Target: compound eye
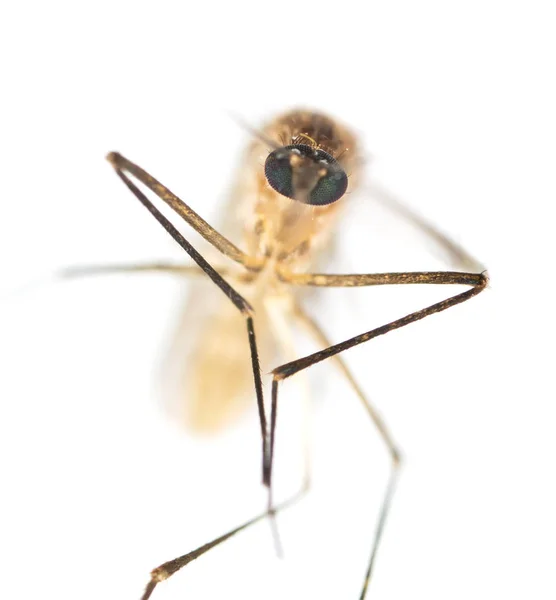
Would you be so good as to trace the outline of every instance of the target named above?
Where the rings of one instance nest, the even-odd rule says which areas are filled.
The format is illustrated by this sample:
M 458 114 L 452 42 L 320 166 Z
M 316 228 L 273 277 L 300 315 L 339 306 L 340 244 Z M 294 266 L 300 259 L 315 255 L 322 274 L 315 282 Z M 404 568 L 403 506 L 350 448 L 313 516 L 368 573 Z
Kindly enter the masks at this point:
M 346 174 L 336 162 L 326 169 L 326 174 L 320 178 L 310 194 L 310 204 L 319 206 L 333 203 L 340 199 L 344 194 L 347 188 L 348 183 L 348 179 Z
M 269 154 L 265 162 L 265 176 L 270 186 L 281 195 L 294 199 L 293 180 L 293 172 L 290 159 L 291 153 L 290 148 L 286 147 L 275 150 Z
M 281 195 L 297 200 L 294 179 L 299 183 L 300 179 L 307 178 L 314 183 L 310 192 L 302 201 L 310 205 L 321 206 L 333 203 L 342 197 L 347 189 L 348 179 L 346 174 L 335 159 L 325 151 L 302 144 L 296 144 L 283 147 L 273 151 L 268 156 L 265 163 L 265 176 L 270 186 Z

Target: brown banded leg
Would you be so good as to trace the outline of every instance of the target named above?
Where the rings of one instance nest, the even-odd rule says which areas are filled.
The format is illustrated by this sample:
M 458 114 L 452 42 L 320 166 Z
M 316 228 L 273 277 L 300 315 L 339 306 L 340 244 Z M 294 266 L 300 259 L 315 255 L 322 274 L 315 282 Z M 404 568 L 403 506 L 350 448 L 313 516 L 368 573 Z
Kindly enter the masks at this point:
M 148 600 L 152 594 L 157 585 L 169 578 L 182 568 L 205 553 L 253 525 L 267 517 L 272 517 L 278 512 L 286 508 L 296 502 L 306 493 L 307 489 L 305 487 L 293 497 L 286 501 L 260 514 L 256 517 L 246 522 L 238 527 L 186 554 L 164 563 L 151 571 L 151 579 L 147 585 L 141 600 Z
M 264 475 L 267 485 L 271 486 L 277 410 L 278 402 L 278 386 L 279 382 L 315 364 L 332 357 L 338 358 L 340 353 L 355 346 L 466 301 L 480 293 L 486 286 L 488 282 L 486 274 L 443 272 L 390 273 L 376 274 L 354 275 L 304 274 L 287 274 L 283 272 L 281 278 L 294 284 L 330 287 L 336 286 L 351 287 L 370 285 L 409 284 L 450 284 L 471 285 L 471 289 L 460 293 L 401 318 L 337 344 L 331 345 L 318 352 L 285 364 L 273 370 L 272 394 L 268 462 L 265 466 Z M 369 410 L 370 405 L 364 400 L 370 415 L 390 450 L 394 466 L 387 488 L 374 536 L 371 553 L 363 583 L 360 600 L 364 598 L 368 587 L 378 547 L 393 494 L 398 471 L 399 455 L 389 435 L 377 413 L 373 410 Z M 349 371 L 345 369 L 348 379 L 354 383 Z
M 174 226 L 130 179 L 125 172 L 129 172 L 163 200 L 189 224 L 222 253 L 248 268 L 255 268 L 253 260 L 216 231 L 174 194 L 146 172 L 117 153 L 110 153 L 107 158 L 120 178 L 128 188 L 159 223 L 185 251 L 205 274 L 218 286 L 245 318 L 246 322 L 257 401 L 263 449 L 263 464 L 269 460 L 264 457 L 268 451 L 267 426 L 259 361 L 253 318 L 253 310 L 250 305 L 203 257 L 181 234 Z
M 179 215 L 186 222 L 220 252 L 250 270 L 258 271 L 262 266 L 261 261 L 248 255 L 239 249 L 226 238 L 213 228 L 185 203 L 165 186 L 140 167 L 116 152 L 107 154 L 107 159 L 129 188 L 129 179 L 123 173 L 128 172 L 153 192 Z

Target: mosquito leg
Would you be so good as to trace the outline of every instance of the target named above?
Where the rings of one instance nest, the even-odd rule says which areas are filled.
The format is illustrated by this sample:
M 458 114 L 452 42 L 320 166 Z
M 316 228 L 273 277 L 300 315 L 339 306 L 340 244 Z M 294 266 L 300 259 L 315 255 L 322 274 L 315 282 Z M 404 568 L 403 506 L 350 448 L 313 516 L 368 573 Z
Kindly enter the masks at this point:
M 108 154 L 107 159 L 121 177 L 125 179 L 129 188 L 129 180 L 125 174 L 126 171 L 146 186 L 177 213 L 186 222 L 219 251 L 233 260 L 249 269 L 258 270 L 263 266 L 259 260 L 248 255 L 239 249 L 226 238 L 213 228 L 185 203 L 151 175 L 141 168 L 118 153 L 113 152 Z
M 276 417 L 278 402 L 278 386 L 279 382 L 317 363 L 337 355 L 346 350 L 384 334 L 412 323 L 466 301 L 480 293 L 487 286 L 488 278 L 483 274 L 457 274 L 447 273 L 444 280 L 438 272 L 429 279 L 426 273 L 403 273 L 401 274 L 386 274 L 353 276 L 347 275 L 345 280 L 355 282 L 354 277 L 367 277 L 371 281 L 377 278 L 384 284 L 388 282 L 382 281 L 386 276 L 398 283 L 455 283 L 472 285 L 471 289 L 460 293 L 401 318 L 335 345 L 329 346 L 320 351 L 280 366 L 273 370 L 272 399 L 270 422 L 269 450 L 267 454 L 268 462 L 264 468 L 265 480 L 270 485 L 272 478 L 272 467 Z M 398 469 L 396 465 L 392 472 L 375 532 L 371 553 L 360 596 L 360 600 L 364 599 L 372 573 L 378 547 L 395 487 Z M 331 276 L 335 282 L 328 285 L 341 285 L 339 276 Z M 393 462 L 399 462 L 399 455 L 396 451 L 393 455 Z M 328 277 L 326 276 L 308 275 L 307 277 Z M 321 282 L 316 285 L 327 285 Z
M 278 274 L 282 280 L 291 284 L 316 287 L 363 287 L 379 285 L 406 285 L 410 284 L 441 285 L 465 285 L 472 286 L 475 291 L 472 295 L 476 295 L 485 288 L 488 281 L 486 273 L 472 273 L 453 271 L 376 273 L 366 274 L 339 274 L 295 273 L 282 271 Z
M 269 323 L 274 333 L 275 338 L 282 350 L 282 355 L 285 360 L 293 360 L 296 356 L 290 321 L 286 312 L 279 308 L 270 299 L 265 304 Z M 309 444 L 309 422 L 310 392 L 308 388 L 308 382 L 306 377 L 301 376 L 304 411 L 303 417 L 304 437 L 304 457 L 303 488 L 309 491 L 310 485 L 310 476 L 311 470 Z M 283 552 L 276 526 L 275 519 L 271 519 L 270 523 L 274 530 L 274 540 L 279 543 L 276 546 L 276 552 L 279 557 L 283 557 Z M 268 486 L 268 510 L 271 510 L 273 505 L 273 486 Z M 273 411 L 274 419 L 271 427 L 272 435 L 274 436 L 277 414 L 276 409 Z M 273 441 L 270 447 L 274 447 Z
M 54 276 L 60 279 L 68 280 L 96 276 L 147 273 L 159 273 L 182 277 L 190 277 L 205 276 L 205 272 L 201 268 L 196 265 L 185 265 L 176 263 L 158 262 L 152 262 L 148 263 L 101 264 L 78 265 L 65 267 L 56 272 Z M 213 268 L 223 277 L 227 277 L 235 281 L 242 283 L 249 283 L 253 281 L 254 273 L 250 272 L 240 272 L 221 266 L 217 266 Z
M 188 276 L 203 275 L 204 271 L 197 266 L 176 264 L 160 262 L 153 263 L 104 264 L 80 265 L 65 267 L 56 273 L 60 278 L 69 279 L 116 274 L 147 273 L 164 273 L 182 276 Z M 215 269 L 222 275 L 225 273 L 220 269 Z
M 339 274 L 294 273 L 280 269 L 278 274 L 282 281 L 295 285 L 322 287 L 360 287 L 378 285 L 424 284 L 461 285 L 472 286 L 470 290 L 461 293 L 383 326 L 330 347 L 309 356 L 285 364 L 274 371 L 272 412 L 277 412 L 277 381 L 284 379 L 305 368 L 368 340 L 404 326 L 467 300 L 481 292 L 487 286 L 488 278 L 485 273 L 468 273 L 447 271 L 435 272 L 411 272 L 367 274 Z M 269 439 L 269 449 L 265 456 L 269 461 L 264 463 L 263 481 L 270 486 L 275 431 L 276 415 L 271 413 L 271 425 Z M 380 432 L 380 420 L 377 415 L 371 415 Z M 384 430 L 383 438 L 387 441 Z
M 230 300 L 243 316 L 246 322 L 257 401 L 263 449 L 263 465 L 266 461 L 265 457 L 268 450 L 267 435 L 267 426 L 259 361 L 253 318 L 253 307 L 239 294 L 234 289 L 203 257 L 182 235 L 174 226 L 127 176 L 118 165 L 117 156 L 109 156 L 117 174 L 127 187 L 159 223 Z
M 278 512 L 290 506 L 296 502 L 306 493 L 306 489 L 304 488 L 295 495 L 295 496 L 275 507 L 270 509 L 221 536 L 186 554 L 164 563 L 151 571 L 151 579 L 146 588 L 141 600 L 148 600 L 158 584 L 166 580 L 182 568 L 205 553 L 236 535 L 238 533 L 246 529 L 267 517 L 272 517 Z
M 391 503 L 395 490 L 401 464 L 401 455 L 387 427 L 379 413 L 364 393 L 346 364 L 341 355 L 335 355 L 333 359 L 359 398 L 385 444 L 390 455 L 391 461 L 391 471 L 374 534 L 374 541 L 361 595 L 364 598 L 374 563 L 375 558 Z M 294 316 L 322 347 L 328 347 L 332 345 L 320 326 L 297 304 L 294 309 Z
M 272 421 L 277 419 L 272 413 L 277 411 L 277 383 L 308 367 L 376 337 L 407 325 L 466 301 L 482 292 L 488 284 L 488 277 L 484 274 L 449 272 L 410 272 L 402 273 L 365 274 L 357 275 L 307 274 L 281 273 L 283 280 L 294 284 L 331 287 L 352 287 L 374 285 L 409 284 L 450 284 L 471 285 L 471 289 L 460 293 L 382 326 L 339 343 L 307 356 L 282 365 L 273 371 L 273 391 L 276 387 L 271 410 L 271 429 L 269 439 L 269 451 L 266 458 L 272 459 L 274 434 L 272 430 Z M 271 460 L 265 466 L 265 481 L 270 480 Z

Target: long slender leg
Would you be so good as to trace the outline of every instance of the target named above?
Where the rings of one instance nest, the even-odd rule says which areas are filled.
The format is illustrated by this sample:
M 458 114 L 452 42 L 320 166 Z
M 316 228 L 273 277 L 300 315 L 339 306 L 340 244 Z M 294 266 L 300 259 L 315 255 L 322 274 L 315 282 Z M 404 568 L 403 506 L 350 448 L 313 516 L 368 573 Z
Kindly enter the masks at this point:
M 253 310 L 249 303 L 229 285 L 225 279 L 204 259 L 170 222 L 137 187 L 127 176 L 117 164 L 116 158 L 112 157 L 111 161 L 117 174 L 128 188 L 171 236 L 187 253 L 232 302 L 244 317 L 246 321 L 257 401 L 259 416 L 263 450 L 263 463 L 269 459 L 264 458 L 268 450 L 267 437 L 267 426 L 258 353 L 252 314 Z
M 294 342 L 291 329 L 291 324 L 287 314 L 281 307 L 281 304 L 276 305 L 272 298 L 266 298 L 265 307 L 269 324 L 274 334 L 275 339 L 282 351 L 282 357 L 286 360 L 293 360 L 296 355 Z M 281 542 L 277 525 L 276 518 L 270 518 L 269 521 L 272 528 L 275 542 L 276 555 L 281 558 L 284 556 L 283 547 Z M 308 440 L 306 439 L 304 468 L 303 487 L 308 490 L 310 483 L 310 469 L 308 449 Z M 267 503 L 268 510 L 271 510 L 274 503 L 273 492 L 272 487 L 268 487 L 268 494 Z M 308 411 L 308 399 L 306 395 L 304 401 L 306 412 Z M 306 417 L 305 422 L 306 428 L 308 419 Z M 305 432 L 307 438 L 308 434 L 307 428 Z M 307 381 L 301 381 L 307 385 Z M 309 391 L 305 389 L 306 394 Z
M 397 273 L 399 274 L 387 274 L 351 276 L 347 275 L 344 280 L 347 286 L 356 285 L 357 278 L 367 278 L 371 285 L 378 281 L 382 284 L 391 283 L 463 283 L 474 286 L 465 292 L 460 293 L 389 323 L 307 356 L 285 364 L 273 370 L 272 397 L 270 423 L 269 451 L 267 455 L 269 462 L 265 464 L 264 475 L 266 483 L 271 487 L 273 452 L 275 437 L 276 416 L 278 404 L 278 386 L 279 382 L 311 366 L 328 358 L 335 357 L 343 351 L 382 335 L 464 302 L 481 292 L 487 286 L 488 278 L 483 274 Z M 372 573 L 373 566 L 391 500 L 394 492 L 398 468 L 394 468 L 389 482 L 375 534 L 370 558 L 365 576 L 360 598 L 362 600 L 365 596 Z M 308 275 L 307 284 L 326 285 L 323 279 L 316 283 L 310 283 L 310 277 L 326 278 L 326 275 Z M 331 275 L 330 285 L 342 285 L 341 276 Z M 399 463 L 399 455 L 396 451 L 396 459 Z
M 249 269 L 258 270 L 262 266 L 261 262 L 240 250 L 227 239 L 214 229 L 184 202 L 174 194 L 166 187 L 144 170 L 118 153 L 112 152 L 107 155 L 107 159 L 122 178 L 127 171 L 145 185 L 167 204 L 212 245 L 225 255 Z
M 272 517 L 278 512 L 290 506 L 297 501 L 306 493 L 307 489 L 304 487 L 295 496 L 284 502 L 260 514 L 256 517 L 246 522 L 238 527 L 186 554 L 164 563 L 151 571 L 151 579 L 146 588 L 141 600 L 148 600 L 156 587 L 161 582 L 166 580 L 182 568 L 208 551 L 226 541 L 240 532 L 246 529 L 267 517 Z
M 185 265 L 160 262 L 151 262 L 149 263 L 104 264 L 91 264 L 71 266 L 66 267 L 60 270 L 56 273 L 58 277 L 65 279 L 71 279 L 95 276 L 118 274 L 147 273 L 164 273 L 182 276 L 187 276 L 204 275 L 204 271 L 196 265 Z M 225 275 L 221 269 L 216 269 L 221 275 Z
M 321 287 L 359 287 L 376 285 L 417 284 L 471 285 L 471 289 L 461 293 L 390 323 L 300 359 L 285 364 L 274 370 L 273 392 L 270 431 L 268 440 L 269 446 L 263 471 L 263 481 L 270 487 L 276 417 L 272 412 L 277 410 L 277 382 L 288 377 L 305 368 L 359 344 L 399 328 L 460 303 L 464 302 L 482 291 L 488 283 L 488 276 L 484 273 L 438 272 L 417 272 L 337 275 L 333 274 L 298 273 L 281 270 L 278 274 L 282 280 L 291 284 Z
M 316 287 L 362 287 L 378 285 L 405 285 L 409 284 L 448 285 L 468 285 L 479 289 L 476 293 L 482 291 L 488 282 L 488 278 L 485 272 L 481 273 L 472 273 L 453 271 L 380 273 L 364 274 L 328 274 L 306 273 L 293 273 L 281 270 L 279 274 L 282 280 L 291 284 Z
M 401 455 L 391 436 L 382 418 L 360 387 L 347 366 L 341 355 L 335 355 L 333 359 L 359 398 L 384 442 L 390 455 L 391 461 L 391 472 L 383 500 L 373 539 L 373 545 L 364 581 L 361 598 L 365 596 L 384 526 L 395 490 L 401 464 Z M 294 316 L 323 347 L 330 347 L 331 343 L 319 325 L 297 304 L 294 309 Z
M 383 440 L 391 456 L 392 462 L 397 465 L 401 459 L 400 454 L 387 427 L 379 413 L 366 396 L 361 388 L 356 381 L 341 355 L 335 355 L 334 359 L 337 365 L 361 401 Z M 323 347 L 329 347 L 332 345 L 320 326 L 303 309 L 298 303 L 294 308 L 294 316 Z
M 70 266 L 63 268 L 54 274 L 61 279 L 72 279 L 96 276 L 125 274 L 156 273 L 166 274 L 183 277 L 198 276 L 205 276 L 205 272 L 201 268 L 196 265 L 188 265 L 166 262 L 150 262 L 146 263 L 102 264 L 90 264 Z M 217 266 L 213 268 L 223 277 L 226 277 L 242 283 L 250 283 L 253 279 L 253 273 L 249 272 L 238 272 L 223 266 Z

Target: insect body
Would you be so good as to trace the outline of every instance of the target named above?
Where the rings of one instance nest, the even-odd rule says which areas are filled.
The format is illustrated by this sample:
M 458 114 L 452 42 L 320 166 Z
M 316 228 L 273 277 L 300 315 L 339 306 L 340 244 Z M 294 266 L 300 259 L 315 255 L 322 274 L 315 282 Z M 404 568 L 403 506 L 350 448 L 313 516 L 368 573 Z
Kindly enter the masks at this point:
M 292 111 L 277 118 L 256 134 L 237 183 L 232 209 L 225 212 L 236 215 L 236 222 L 228 225 L 227 235 L 241 234 L 241 249 L 213 228 L 179 198 L 145 171 L 119 154 L 111 153 L 107 158 L 123 182 L 193 260 L 197 266 L 180 268 L 170 265 L 147 265 L 130 267 L 134 270 L 161 270 L 208 276 L 222 292 L 215 316 L 201 327 L 191 366 L 186 395 L 189 421 L 198 428 L 213 428 L 223 423 L 235 409 L 233 402 L 246 391 L 255 390 L 260 424 L 263 460 L 263 481 L 269 490 L 268 511 L 203 546 L 154 569 L 142 600 L 147 600 L 159 583 L 202 554 L 258 521 L 270 517 L 290 503 L 274 506 L 271 493 L 274 446 L 280 382 L 319 362 L 330 359 L 335 362 L 362 403 L 391 456 L 391 474 L 370 548 L 367 570 L 364 574 L 360 599 L 365 596 L 397 478 L 400 455 L 387 428 L 342 359 L 341 353 L 350 348 L 466 301 L 484 290 L 488 281 L 485 273 L 460 271 L 335 274 L 313 272 L 316 261 L 330 242 L 336 216 L 357 184 L 359 172 L 358 148 L 354 135 L 346 128 L 327 116 L 309 111 Z M 317 323 L 302 308 L 298 298 L 309 287 L 349 287 L 411 284 L 469 285 L 467 290 L 379 327 L 332 345 Z M 281 340 L 281 322 L 290 321 L 304 327 L 323 349 L 319 351 L 273 367 L 270 416 L 265 408 L 260 364 L 261 355 L 265 366 L 276 358 L 270 340 Z M 133 182 L 136 178 L 166 203 L 217 250 L 232 261 L 232 266 L 218 267 L 216 261 L 207 261 L 178 231 Z M 482 271 L 469 255 L 431 227 L 410 214 L 410 218 L 438 241 L 462 264 L 473 265 L 475 271 Z M 243 341 L 244 352 L 236 351 Z M 125 266 L 109 270 L 130 270 Z
M 249 269 L 239 268 L 226 275 L 234 281 L 234 288 L 246 298 L 254 309 L 253 315 L 263 373 L 268 372 L 285 353 L 275 349 L 284 333 L 276 330 L 276 312 L 281 311 L 288 322 L 292 321 L 296 291 L 285 279 L 288 272 L 307 270 L 328 246 L 338 212 L 343 208 L 342 197 L 356 188 L 359 160 L 354 136 L 345 128 L 324 115 L 298 111 L 284 115 L 270 123 L 252 143 L 246 154 L 230 203 L 224 213 L 227 217 L 221 231 L 232 239 L 241 241 L 249 258 Z M 176 386 L 174 409 L 196 430 L 214 429 L 228 422 L 231 416 L 238 413 L 253 388 L 253 373 L 247 345 L 244 340 L 245 320 L 229 300 L 221 296 L 211 299 L 218 304 L 207 308 L 187 363 Z M 193 290 L 183 313 L 183 321 L 178 330 L 175 346 L 179 347 L 198 319 L 199 307 L 208 303 L 206 286 L 199 290 Z M 173 359 L 184 360 L 180 352 L 174 352 Z

